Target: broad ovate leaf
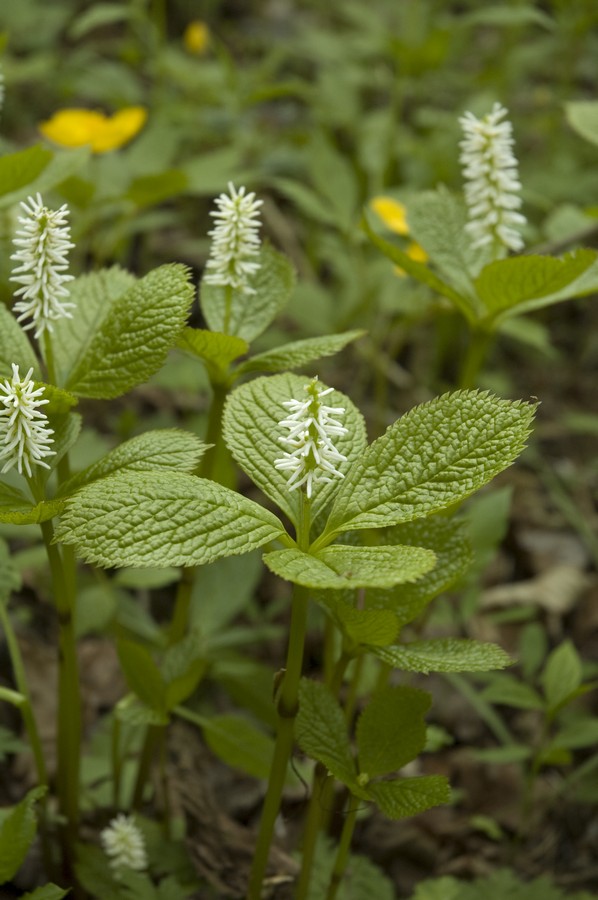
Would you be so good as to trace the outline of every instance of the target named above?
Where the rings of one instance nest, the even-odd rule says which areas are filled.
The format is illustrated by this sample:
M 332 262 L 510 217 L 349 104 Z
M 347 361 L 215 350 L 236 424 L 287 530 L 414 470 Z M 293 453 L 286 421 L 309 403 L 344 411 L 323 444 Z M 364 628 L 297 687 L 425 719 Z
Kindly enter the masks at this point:
M 63 485 L 60 491 L 60 496 L 68 496 L 82 486 L 120 472 L 167 470 L 175 470 L 192 473 L 196 468 L 207 447 L 201 440 L 191 433 L 174 428 L 151 431 L 128 440 L 76 475 Z
M 317 602 L 325 608 L 338 627 L 343 633 L 345 640 L 356 646 L 363 645 L 386 646 L 393 643 L 397 638 L 399 630 L 399 619 L 393 611 L 385 609 L 360 609 L 351 605 L 336 594 L 331 595 L 326 591 L 316 596 Z
M 12 363 L 19 365 L 21 378 L 33 367 L 33 378 L 40 378 L 40 368 L 31 343 L 11 312 L 0 301 L 0 377 L 2 381 L 6 377 L 12 377 Z
M 227 288 L 210 284 L 203 280 L 200 287 L 200 305 L 207 324 L 212 331 L 233 335 L 250 342 L 263 332 L 289 300 L 295 283 L 295 273 L 288 259 L 266 243 L 260 249 L 258 260 L 261 267 L 250 280 L 250 285 L 256 293 L 246 294 L 239 290 Z M 230 306 L 227 322 L 227 296 L 230 296 Z
M 303 752 L 322 763 L 341 782 L 352 787 L 356 787 L 356 771 L 347 733 L 345 717 L 338 703 L 326 686 L 318 682 L 303 678 L 300 685 L 299 698 L 299 711 L 296 719 L 295 730 L 297 740 Z
M 356 733 L 360 773 L 367 775 L 371 779 L 396 771 L 418 756 L 425 746 L 426 740 L 426 725 L 424 717 L 431 705 L 431 697 L 428 693 L 408 686 L 388 686 L 376 692 L 358 719 Z
M 235 371 L 235 378 L 250 372 L 278 372 L 298 368 L 321 358 L 334 355 L 350 343 L 365 334 L 363 330 L 355 330 L 334 335 L 328 335 L 295 341 L 274 349 L 253 356 L 238 366 Z
M 181 350 L 202 360 L 213 382 L 223 382 L 227 380 L 229 367 L 234 360 L 248 352 L 249 344 L 241 338 L 204 329 L 185 327 L 179 336 L 177 345 Z
M 193 287 L 189 281 L 187 269 L 183 265 L 169 264 L 154 270 L 136 283 L 113 301 L 108 312 L 84 344 L 67 377 L 65 388 L 78 396 L 107 399 L 117 397 L 146 380 L 160 368 L 183 326 L 193 298 Z
M 357 547 L 338 544 L 327 548 L 314 555 L 293 548 L 275 551 L 264 556 L 264 562 L 276 574 L 294 583 L 317 589 L 334 589 L 368 587 L 386 587 L 415 580 L 430 570 L 435 565 L 435 556 L 432 551 L 416 547 Z
M 343 531 L 390 526 L 428 516 L 465 499 L 513 462 L 525 446 L 535 409 L 534 405 L 500 399 L 486 392 L 474 391 L 457 391 L 416 407 L 400 419 L 362 453 L 353 465 L 338 489 L 320 545 Z
M 289 490 L 287 475 L 275 468 L 275 461 L 283 456 L 284 448 L 279 439 L 288 433 L 279 424 L 289 413 L 283 403 L 291 399 L 305 400 L 305 388 L 310 382 L 309 378 L 287 373 L 270 377 L 258 378 L 235 389 L 228 398 L 223 415 L 223 433 L 225 441 L 235 460 L 260 489 L 283 510 L 296 527 L 298 522 L 301 498 L 299 490 Z M 344 407 L 345 412 L 340 419 L 349 433 L 334 439 L 336 450 L 347 457 L 347 461 L 339 464 L 338 469 L 343 474 L 349 470 L 351 463 L 359 458 L 367 443 L 364 420 L 360 412 L 345 395 L 335 390 L 325 398 L 328 406 Z M 335 479 L 330 484 L 316 484 L 311 505 L 314 520 L 326 506 L 341 484 L 341 478 Z
M 18 525 L 37 524 L 48 520 L 62 511 L 64 502 L 59 500 L 51 500 L 34 503 L 17 489 L 5 483 L 0 482 L 0 523 L 14 524 Z
M 475 282 L 475 288 L 490 320 L 526 313 L 559 301 L 567 296 L 576 297 L 575 283 L 597 261 L 598 255 L 594 250 L 577 250 L 561 258 L 527 255 L 495 261 L 484 267 Z
M 155 471 L 150 473 L 126 472 L 99 480 L 83 488 L 69 500 L 57 531 L 58 539 L 73 545 L 83 558 L 103 566 L 157 567 L 206 564 L 221 557 L 243 554 L 285 534 L 282 524 L 273 514 L 252 501 L 214 482 L 181 473 Z
M 482 672 L 504 668 L 514 662 L 499 645 L 469 639 L 453 638 L 437 638 L 384 647 L 375 647 L 371 650 L 385 663 L 401 670 L 427 674 L 431 672 Z
M 403 778 L 390 781 L 383 781 L 368 786 L 368 793 L 370 797 L 387 817 L 393 819 L 400 819 L 416 815 L 430 808 L 450 802 L 450 785 L 444 776 L 433 775 L 409 778 Z

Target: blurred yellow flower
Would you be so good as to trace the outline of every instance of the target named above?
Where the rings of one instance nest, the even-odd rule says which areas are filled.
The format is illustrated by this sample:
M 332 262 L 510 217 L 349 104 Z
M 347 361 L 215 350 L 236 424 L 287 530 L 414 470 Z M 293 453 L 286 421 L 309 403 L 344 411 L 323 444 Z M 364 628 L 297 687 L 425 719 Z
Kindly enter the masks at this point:
M 406 253 L 413 261 L 424 263 L 429 259 L 428 255 L 422 246 L 415 242 L 411 242 L 406 249 Z M 397 275 L 404 277 L 407 273 L 401 268 L 396 265 L 394 270 Z
M 409 235 L 409 229 L 406 218 L 406 207 L 398 201 L 386 196 L 377 196 L 370 201 L 370 206 L 382 220 L 388 229 L 400 235 Z
M 110 116 L 106 116 L 103 112 L 76 108 L 60 110 L 49 119 L 39 125 L 40 132 L 55 144 L 66 147 L 76 147 L 89 145 L 93 153 L 105 153 L 123 146 L 135 137 L 143 127 L 147 119 L 147 110 L 142 107 L 127 107 Z
M 210 30 L 206 23 L 200 20 L 194 20 L 188 24 L 183 35 L 183 43 L 187 51 L 195 55 L 203 55 L 206 51 L 210 42 Z

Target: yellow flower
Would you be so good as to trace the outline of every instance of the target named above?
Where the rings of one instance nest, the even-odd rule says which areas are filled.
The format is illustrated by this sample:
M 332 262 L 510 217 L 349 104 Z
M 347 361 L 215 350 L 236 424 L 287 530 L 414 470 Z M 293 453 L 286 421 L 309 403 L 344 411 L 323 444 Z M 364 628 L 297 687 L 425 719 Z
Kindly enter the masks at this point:
M 377 196 L 370 201 L 370 206 L 378 215 L 382 220 L 388 229 L 400 235 L 409 235 L 409 229 L 406 218 L 406 209 L 403 204 L 387 196 Z
M 426 263 L 429 257 L 423 247 L 415 242 L 411 242 L 406 249 L 406 254 L 412 259 L 417 262 Z M 402 268 L 395 266 L 394 270 L 397 275 L 403 277 L 407 274 Z
M 106 116 L 103 112 L 84 109 L 64 109 L 57 112 L 48 120 L 40 124 L 39 129 L 42 134 L 54 143 L 66 147 L 76 147 L 89 145 L 93 153 L 104 153 L 124 146 L 143 128 L 147 118 L 147 110 L 142 107 L 127 107 L 111 116 Z
M 203 55 L 206 51 L 210 42 L 210 31 L 206 23 L 200 20 L 194 20 L 188 24 L 183 35 L 183 42 L 186 49 L 189 53 L 196 55 Z

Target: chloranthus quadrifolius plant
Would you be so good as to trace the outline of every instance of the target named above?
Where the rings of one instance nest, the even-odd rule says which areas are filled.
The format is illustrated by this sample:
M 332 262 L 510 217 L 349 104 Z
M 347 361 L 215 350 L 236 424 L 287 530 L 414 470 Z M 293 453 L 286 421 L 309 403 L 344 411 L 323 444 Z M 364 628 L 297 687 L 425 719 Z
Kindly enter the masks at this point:
M 592 249 L 577 249 L 560 257 L 525 252 L 526 218 L 522 211 L 521 183 L 514 148 L 513 128 L 505 108 L 497 102 L 491 110 L 480 118 L 467 111 L 459 120 L 463 130 L 460 159 L 463 166 L 464 197 L 453 194 L 444 186 L 416 195 L 408 202 L 406 213 L 409 234 L 425 252 L 427 262 L 416 259 L 400 246 L 389 241 L 378 232 L 372 219 L 366 215 L 364 226 L 372 242 L 407 273 L 450 301 L 466 320 L 472 335 L 470 354 L 464 362 L 460 383 L 466 387 L 473 384 L 491 338 L 498 331 L 548 347 L 539 325 L 521 318 L 538 309 L 566 299 L 583 296 L 594 292 L 598 285 L 598 255 Z
M 264 562 L 276 575 L 312 592 L 341 592 L 329 600 L 335 614 L 355 643 L 371 646 L 386 661 L 414 671 L 482 669 L 505 665 L 509 659 L 498 648 L 471 641 L 422 641 L 413 645 L 396 643 L 403 618 L 399 598 L 383 593 L 403 584 L 416 589 L 406 600 L 414 614 L 425 605 L 431 585 L 417 593 L 417 582 L 434 572 L 438 554 L 427 546 L 427 519 L 460 503 L 514 461 L 525 445 L 534 410 L 531 404 L 506 401 L 482 392 L 460 390 L 415 408 L 392 425 L 384 435 L 368 446 L 363 417 L 347 396 L 315 381 L 288 373 L 255 379 L 233 390 L 226 404 L 223 422 L 224 439 L 237 463 L 278 509 L 279 515 L 253 500 L 209 480 L 180 472 L 118 472 L 80 488 L 68 501 L 56 534 L 86 560 L 104 566 L 139 566 L 198 565 L 265 546 Z M 360 588 L 373 589 L 371 604 L 363 611 L 342 600 L 342 592 Z M 430 544 L 446 551 L 455 533 L 430 519 Z M 367 541 L 346 539 L 365 534 Z M 438 583 L 451 577 L 443 570 Z

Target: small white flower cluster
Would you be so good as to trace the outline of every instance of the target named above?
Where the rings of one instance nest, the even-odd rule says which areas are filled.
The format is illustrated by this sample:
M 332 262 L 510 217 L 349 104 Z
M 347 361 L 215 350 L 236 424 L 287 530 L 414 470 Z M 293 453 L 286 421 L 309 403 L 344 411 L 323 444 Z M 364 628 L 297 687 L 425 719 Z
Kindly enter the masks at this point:
M 17 233 L 13 243 L 19 249 L 10 258 L 21 264 L 14 269 L 10 280 L 22 285 L 14 294 L 21 298 L 13 308 L 20 314 L 17 320 L 33 319 L 24 329 L 35 328 L 34 337 L 39 337 L 45 330 L 52 331 L 52 321 L 64 317 L 72 317 L 69 311 L 75 304 L 64 301 L 70 294 L 64 283 L 72 280 L 72 276 L 67 274 L 68 264 L 67 252 L 74 246 L 70 241 L 70 229 L 66 223 L 69 211 L 66 203 L 59 210 L 51 210 L 44 206 L 40 193 L 20 204 L 26 214 L 18 220 L 22 227 Z
M 39 399 L 45 388 L 34 389 L 35 383 L 30 379 L 34 369 L 29 370 L 21 382 L 19 372 L 19 366 L 12 364 L 13 377 L 0 384 L 0 461 L 5 460 L 1 472 L 5 473 L 16 465 L 19 473 L 23 475 L 23 467 L 30 478 L 32 474 L 32 464 L 50 468 L 43 458 L 56 453 L 47 446 L 54 441 L 50 436 L 54 431 L 48 427 L 48 417 L 37 408 L 50 402 L 46 399 Z
M 255 193 L 245 193 L 245 187 L 237 189 L 230 182 L 228 186 L 230 196 L 224 193 L 219 196 L 215 202 L 218 209 L 209 214 L 216 220 L 216 227 L 208 233 L 212 240 L 210 258 L 206 265 L 205 281 L 209 284 L 221 286 L 229 286 L 247 295 L 256 293 L 249 284 L 249 280 L 260 268 L 260 263 L 252 260 L 259 252 L 260 241 L 258 236 L 260 208 L 263 202 L 255 199 Z
M 100 839 L 104 850 L 109 859 L 110 865 L 114 871 L 126 868 L 141 872 L 147 868 L 147 858 L 144 838 L 139 828 L 132 817 L 119 813 L 100 834 Z
M 491 112 L 479 119 L 470 112 L 466 112 L 459 120 L 465 137 L 460 143 L 462 151 L 460 157 L 466 182 L 464 190 L 470 220 L 466 226 L 475 249 L 494 243 L 503 248 L 519 251 L 524 245 L 518 228 L 526 223 L 525 217 L 517 211 L 521 206 L 520 190 L 521 186 L 518 176 L 518 164 L 513 152 L 512 123 L 505 119 L 508 113 L 499 103 L 495 103 Z
M 305 388 L 309 398 L 303 402 L 295 399 L 286 401 L 282 404 L 290 411 L 290 415 L 279 422 L 279 427 L 288 429 L 289 434 L 278 438 L 279 442 L 291 449 L 275 461 L 275 469 L 291 473 L 287 486 L 292 490 L 306 485 L 307 498 L 311 498 L 314 484 L 331 482 L 333 477 L 344 477 L 337 467 L 338 463 L 346 461 L 347 457 L 336 450 L 331 438 L 347 434 L 349 430 L 332 417 L 344 414 L 344 407 L 331 407 L 321 403 L 321 398 L 332 392 L 332 388 L 321 390 L 316 376 Z

